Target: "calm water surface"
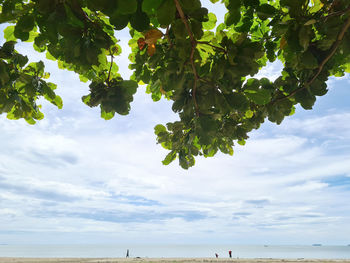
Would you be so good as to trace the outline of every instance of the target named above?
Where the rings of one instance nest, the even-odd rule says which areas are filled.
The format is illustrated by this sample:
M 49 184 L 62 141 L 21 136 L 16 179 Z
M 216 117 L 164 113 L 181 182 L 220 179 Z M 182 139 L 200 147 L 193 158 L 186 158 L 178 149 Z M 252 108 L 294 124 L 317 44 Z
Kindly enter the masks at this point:
M 218 253 L 220 258 L 228 258 L 228 250 L 232 250 L 232 256 L 242 258 L 292 258 L 345 259 L 350 259 L 350 246 L 292 246 L 234 245 L 0 245 L 0 257 L 93 257 L 125 257 L 127 248 L 130 250 L 130 257 L 154 257 L 158 258 L 165 257 L 191 257 L 195 258 L 206 257 L 214 257 L 214 253 Z

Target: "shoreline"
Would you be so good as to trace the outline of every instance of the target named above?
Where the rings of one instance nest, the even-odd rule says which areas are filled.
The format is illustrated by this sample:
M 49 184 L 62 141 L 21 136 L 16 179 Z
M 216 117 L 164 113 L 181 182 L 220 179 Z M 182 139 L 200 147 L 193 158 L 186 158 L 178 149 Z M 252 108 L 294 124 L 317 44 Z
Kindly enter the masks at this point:
M 286 259 L 264 258 L 256 258 L 252 259 L 244 258 L 180 258 L 45 258 L 13 257 L 0 257 L 0 262 L 3 263 L 149 263 L 153 262 L 158 263 L 203 263 L 201 262 L 210 263 L 218 263 L 216 262 L 225 263 L 239 263 L 237 262 L 246 263 L 312 263 L 350 263 L 350 259 L 306 259 L 302 258 L 294 259 Z

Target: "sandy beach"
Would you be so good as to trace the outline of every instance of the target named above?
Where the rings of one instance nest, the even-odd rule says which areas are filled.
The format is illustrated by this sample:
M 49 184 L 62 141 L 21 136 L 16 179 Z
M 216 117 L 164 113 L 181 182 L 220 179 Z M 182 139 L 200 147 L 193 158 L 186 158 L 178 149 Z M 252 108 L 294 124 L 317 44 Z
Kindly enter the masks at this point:
M 249 263 L 336 263 L 350 263 L 350 259 L 345 260 L 341 259 L 334 259 L 330 260 L 326 259 L 265 259 L 227 259 L 221 258 L 217 259 L 209 258 L 132 258 L 128 259 L 122 258 L 18 258 L 8 257 L 6 258 L 0 258 L 0 263 L 149 263 L 153 262 L 158 263 L 203 263 L 201 262 L 210 263 Z

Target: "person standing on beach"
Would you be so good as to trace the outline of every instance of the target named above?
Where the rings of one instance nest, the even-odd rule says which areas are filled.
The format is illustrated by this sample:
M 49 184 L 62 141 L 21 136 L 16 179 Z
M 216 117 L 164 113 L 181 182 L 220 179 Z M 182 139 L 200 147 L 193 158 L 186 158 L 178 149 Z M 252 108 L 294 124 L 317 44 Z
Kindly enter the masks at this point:
M 126 258 L 129 258 L 129 249 L 127 249 Z
M 218 254 L 216 252 L 215 254 L 216 258 L 218 258 Z
M 233 251 L 229 250 L 229 257 L 232 258 L 232 252 Z

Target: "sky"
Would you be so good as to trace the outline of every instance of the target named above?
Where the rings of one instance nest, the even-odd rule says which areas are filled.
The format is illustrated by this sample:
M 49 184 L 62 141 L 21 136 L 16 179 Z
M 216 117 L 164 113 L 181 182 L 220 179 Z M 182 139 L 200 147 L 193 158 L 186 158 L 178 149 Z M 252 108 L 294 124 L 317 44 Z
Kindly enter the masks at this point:
M 157 142 L 153 130 L 154 126 L 176 120 L 177 116 L 171 110 L 171 101 L 153 102 L 144 87 L 140 87 L 131 106 L 131 113 L 126 116 L 116 116 L 107 122 L 100 117 L 99 108 L 90 108 L 81 102 L 81 96 L 88 94 L 88 83 L 81 83 L 73 72 L 59 70 L 55 62 L 45 60 L 43 54 L 33 53 L 29 43 L 21 43 L 16 46 L 19 52 L 27 54 L 31 61 L 44 60 L 52 81 L 58 85 L 57 93 L 63 98 L 64 105 L 62 111 L 42 100 L 45 118 L 32 126 L 21 120 L 13 121 L 0 114 L 0 244 L 112 244 L 119 243 L 236 244 L 311 244 L 316 243 L 345 245 L 350 243 L 350 106 L 348 102 L 350 95 L 350 76 L 328 80 L 329 93 L 318 99 L 312 111 L 306 111 L 298 106 L 295 115 L 288 117 L 280 126 L 266 121 L 259 130 L 250 133 L 250 137 L 245 146 L 235 146 L 233 157 L 218 153 L 214 158 L 197 158 L 195 167 L 183 171 L 176 161 L 165 167 L 161 162 L 167 153 Z M 127 34 L 123 31 L 118 35 L 124 53 L 117 61 L 122 76 L 129 77 Z M 265 76 L 274 79 L 279 75 L 281 65 L 277 63 L 264 68 L 257 77 Z M 5 41 L 0 35 L 0 45 Z

